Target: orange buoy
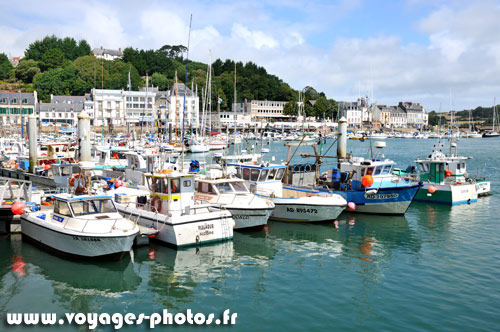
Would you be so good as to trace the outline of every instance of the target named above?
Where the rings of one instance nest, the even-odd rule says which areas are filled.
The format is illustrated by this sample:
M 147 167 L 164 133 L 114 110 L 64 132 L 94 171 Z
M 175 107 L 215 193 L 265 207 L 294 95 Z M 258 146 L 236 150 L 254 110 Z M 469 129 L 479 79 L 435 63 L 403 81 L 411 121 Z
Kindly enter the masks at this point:
M 373 183 L 374 181 L 372 176 L 370 175 L 365 175 L 364 177 L 363 175 L 361 182 L 364 187 L 370 187 Z
M 431 193 L 431 194 L 436 192 L 437 188 L 433 186 L 430 186 L 428 189 L 429 193 Z
M 26 207 L 24 203 L 20 201 L 14 203 L 11 208 L 12 213 L 16 215 L 20 215 L 24 213 L 24 211 L 25 207 Z

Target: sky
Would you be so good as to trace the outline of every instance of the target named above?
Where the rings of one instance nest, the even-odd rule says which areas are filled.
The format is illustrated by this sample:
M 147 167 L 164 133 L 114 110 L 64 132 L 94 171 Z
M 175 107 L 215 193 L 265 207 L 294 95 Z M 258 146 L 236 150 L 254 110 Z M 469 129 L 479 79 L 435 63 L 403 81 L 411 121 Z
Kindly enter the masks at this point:
M 52 34 L 62 38 L 67 36 L 88 41 L 91 47 L 157 49 L 164 45 L 187 45 L 190 19 L 192 14 L 189 59 L 206 63 L 217 58 L 256 63 L 297 90 L 310 86 L 336 100 L 353 101 L 360 96 L 368 96 L 370 100 L 379 104 L 394 105 L 401 101 L 421 102 L 427 111 L 441 111 L 469 109 L 479 106 L 489 107 L 500 93 L 500 0 L 308 0 L 198 0 L 194 1 L 146 0 L 76 0 L 66 1 L 44 0 L 0 0 L 0 51 L 11 56 L 21 56 L 30 43 Z

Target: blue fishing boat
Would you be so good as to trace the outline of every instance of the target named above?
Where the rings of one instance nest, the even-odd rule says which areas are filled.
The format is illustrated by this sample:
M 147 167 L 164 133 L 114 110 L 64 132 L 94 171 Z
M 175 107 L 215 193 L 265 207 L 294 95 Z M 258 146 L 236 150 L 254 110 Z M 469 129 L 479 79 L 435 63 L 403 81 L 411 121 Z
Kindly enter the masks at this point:
M 315 155 L 301 155 L 305 157 L 316 157 L 316 164 L 289 165 L 284 180 L 284 190 L 300 192 L 304 195 L 310 195 L 317 192 L 322 195 L 341 195 L 348 203 L 348 210 L 361 213 L 388 215 L 404 215 L 414 198 L 421 184 L 412 178 L 391 174 L 395 164 L 392 160 L 381 158 L 373 158 L 367 159 L 360 157 L 354 157 L 350 154 L 346 154 L 346 122 L 343 117 L 339 122 L 340 133 L 337 144 L 337 157 L 321 155 L 316 152 L 316 148 L 314 145 Z M 324 158 L 338 158 L 337 168 L 331 169 L 320 177 L 320 168 Z M 385 142 L 376 142 L 375 147 L 380 149 L 385 147 Z

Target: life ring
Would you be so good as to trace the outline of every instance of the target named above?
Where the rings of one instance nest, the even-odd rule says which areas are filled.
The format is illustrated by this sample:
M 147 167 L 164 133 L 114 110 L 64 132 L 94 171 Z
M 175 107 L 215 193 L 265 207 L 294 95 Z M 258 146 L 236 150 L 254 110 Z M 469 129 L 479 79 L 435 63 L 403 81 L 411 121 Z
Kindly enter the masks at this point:
M 312 169 L 310 164 L 306 164 L 304 168 L 305 172 L 310 172 L 311 170 Z
M 84 174 L 82 173 L 77 173 L 75 174 L 74 174 L 69 178 L 68 183 L 69 181 L 69 186 L 72 187 L 74 186 L 75 182 L 76 179 L 79 178 L 83 178 L 84 176 Z
M 153 196 L 155 197 L 152 197 L 150 202 L 150 206 L 154 208 L 155 210 L 151 212 L 156 212 L 160 213 L 162 208 L 162 201 L 159 197 Z
M 163 169 L 159 172 L 162 174 L 167 174 L 173 172 L 173 169 Z
M 41 156 L 47 156 L 47 153 L 42 153 Z

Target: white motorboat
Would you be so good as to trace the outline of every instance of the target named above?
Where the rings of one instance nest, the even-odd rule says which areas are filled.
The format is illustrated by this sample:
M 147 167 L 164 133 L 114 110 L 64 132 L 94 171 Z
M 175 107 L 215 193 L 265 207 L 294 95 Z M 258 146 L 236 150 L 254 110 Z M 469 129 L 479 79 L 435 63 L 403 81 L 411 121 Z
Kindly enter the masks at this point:
M 201 175 L 196 178 L 197 186 L 196 200 L 206 202 L 221 204 L 230 211 L 235 222 L 235 230 L 261 229 L 266 225 L 269 218 L 275 207 L 273 202 L 263 197 L 250 193 L 243 180 L 229 175 L 224 175 L 221 170 L 211 169 L 206 176 Z M 231 173 L 229 168 L 227 173 Z
M 202 143 L 196 143 L 198 142 L 190 144 L 189 149 L 191 153 L 204 153 L 210 151 L 210 147 L 206 144 Z
M 110 196 L 98 196 L 92 195 L 74 196 L 67 194 L 55 195 L 53 210 L 49 211 L 41 211 L 26 213 L 21 216 L 21 225 L 23 238 L 56 253 L 88 259 L 120 259 L 124 254 L 129 252 L 139 231 L 138 225 L 122 217 L 118 212 Z
M 182 173 L 168 169 L 158 173 L 145 173 L 149 196 L 140 190 L 128 188 L 120 188 L 115 192 L 116 204 L 117 208 L 122 215 L 132 220 L 137 220 L 141 226 L 157 229 L 158 233 L 154 239 L 175 247 L 184 247 L 225 241 L 233 238 L 234 221 L 229 211 L 219 205 L 211 204 L 194 204 L 194 189 L 195 185 L 194 174 Z
M 471 132 L 470 132 L 467 137 L 470 138 L 481 138 L 484 136 L 480 133 L 475 131 Z

